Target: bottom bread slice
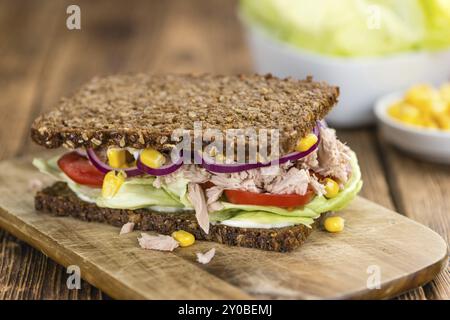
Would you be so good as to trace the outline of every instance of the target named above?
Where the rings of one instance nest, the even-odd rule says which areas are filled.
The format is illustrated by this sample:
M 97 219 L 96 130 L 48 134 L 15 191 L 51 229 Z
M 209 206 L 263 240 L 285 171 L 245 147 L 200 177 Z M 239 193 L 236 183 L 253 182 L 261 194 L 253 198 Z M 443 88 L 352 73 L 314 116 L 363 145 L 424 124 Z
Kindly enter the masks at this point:
M 312 228 L 302 225 L 272 229 L 254 228 L 243 228 L 233 227 L 217 224 L 211 225 L 208 235 L 198 225 L 194 212 L 172 213 L 157 212 L 147 209 L 138 209 L 134 210 L 102 208 L 90 203 L 80 200 L 68 187 L 65 182 L 56 182 L 55 184 L 38 192 L 35 197 L 35 208 L 40 211 L 47 212 L 57 216 L 70 216 L 87 221 L 103 222 L 119 227 L 128 222 L 135 222 L 135 229 L 146 231 L 153 231 L 163 234 L 169 234 L 177 230 L 184 230 L 193 234 L 197 240 L 207 240 L 229 245 L 247 247 L 280 252 L 290 251 L 300 246 L 312 232 Z M 318 224 L 317 220 L 313 226 Z

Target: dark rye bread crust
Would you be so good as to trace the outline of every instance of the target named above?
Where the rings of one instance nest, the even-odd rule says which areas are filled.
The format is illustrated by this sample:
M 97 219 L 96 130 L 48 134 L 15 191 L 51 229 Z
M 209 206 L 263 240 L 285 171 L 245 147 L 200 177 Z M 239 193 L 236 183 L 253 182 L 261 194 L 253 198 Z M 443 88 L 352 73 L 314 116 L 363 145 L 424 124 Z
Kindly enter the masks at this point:
M 56 182 L 55 184 L 38 192 L 35 197 L 35 210 L 48 212 L 57 216 L 71 216 L 81 220 L 107 223 L 119 227 L 128 222 L 135 222 L 135 229 L 146 231 L 154 231 L 158 233 L 170 235 L 173 231 L 184 230 L 193 234 L 197 240 L 206 240 L 234 246 L 239 246 L 281 252 L 291 251 L 301 245 L 313 230 L 303 225 L 273 229 L 260 229 L 231 227 L 223 225 L 211 225 L 209 234 L 205 234 L 200 228 L 193 213 L 165 213 L 157 212 L 146 209 L 129 210 L 102 208 L 90 203 L 80 200 L 67 186 L 65 182 Z
M 313 82 L 311 76 L 304 80 L 282 79 L 269 75 L 244 75 L 232 76 L 198 75 L 152 75 L 138 74 L 111 76 L 104 78 L 95 78 L 78 90 L 71 98 L 63 99 L 56 109 L 37 118 L 32 125 L 31 136 L 36 143 L 51 149 L 63 146 L 68 148 L 117 146 L 141 149 L 148 147 L 164 150 L 170 148 L 170 136 L 173 131 L 180 128 L 192 130 L 194 121 L 202 121 L 204 129 L 209 128 L 222 130 L 251 128 L 256 129 L 280 129 L 280 152 L 292 152 L 297 141 L 311 131 L 316 121 L 322 119 L 337 101 L 340 88 L 321 82 Z

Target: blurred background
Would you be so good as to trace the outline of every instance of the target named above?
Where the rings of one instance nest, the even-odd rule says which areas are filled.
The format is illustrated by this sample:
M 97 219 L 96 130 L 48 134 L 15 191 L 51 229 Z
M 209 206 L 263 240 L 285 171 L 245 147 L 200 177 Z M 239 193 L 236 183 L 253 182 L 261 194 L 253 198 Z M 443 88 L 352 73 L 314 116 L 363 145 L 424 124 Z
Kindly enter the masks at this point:
M 450 241 L 450 87 L 450 0 L 241 0 L 162 0 L 140 1 L 98 0 L 94 1 L 0 0 L 0 160 L 40 151 L 29 139 L 29 124 L 39 114 L 55 106 L 61 97 L 69 95 L 92 77 L 124 72 L 164 73 L 208 73 L 231 74 L 256 72 L 303 78 L 310 73 L 317 80 L 325 80 L 341 87 L 341 100 L 327 120 L 338 129 L 338 135 L 358 153 L 364 179 L 363 196 L 428 226 Z M 106 298 L 103 294 L 86 282 L 79 291 L 69 291 L 65 284 L 65 270 L 5 231 L 0 230 L 0 298 L 72 298 L 91 299 Z M 435 280 L 426 286 L 402 295 L 400 299 L 450 299 L 450 271 L 446 270 Z

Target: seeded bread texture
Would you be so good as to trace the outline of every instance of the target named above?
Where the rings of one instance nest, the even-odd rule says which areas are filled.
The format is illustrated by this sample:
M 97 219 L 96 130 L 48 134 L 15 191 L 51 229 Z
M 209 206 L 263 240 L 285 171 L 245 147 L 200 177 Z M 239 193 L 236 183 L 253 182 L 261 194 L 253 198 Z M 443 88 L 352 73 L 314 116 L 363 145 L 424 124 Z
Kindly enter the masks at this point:
M 177 230 L 184 230 L 193 234 L 197 240 L 207 240 L 229 245 L 254 248 L 272 251 L 284 252 L 291 251 L 300 246 L 313 230 L 303 225 L 273 229 L 239 228 L 216 224 L 210 226 L 209 234 L 205 234 L 198 224 L 194 213 L 164 213 L 143 209 L 132 210 L 101 208 L 94 204 L 82 201 L 70 190 L 64 182 L 56 182 L 55 184 L 38 192 L 35 198 L 35 208 L 40 211 L 47 212 L 57 216 L 71 216 L 81 220 L 107 223 L 119 227 L 128 222 L 134 222 L 136 230 L 151 231 L 168 235 Z
M 81 88 L 70 98 L 62 99 L 60 105 L 52 111 L 37 118 L 31 126 L 31 137 L 37 143 L 48 148 L 56 148 L 63 146 L 69 148 L 90 147 L 94 148 L 110 146 L 129 147 L 140 149 L 148 147 L 165 150 L 171 146 L 170 136 L 175 129 L 193 130 L 195 121 L 202 121 L 203 129 L 209 128 L 218 130 L 251 128 L 256 129 L 280 129 L 280 147 L 282 152 L 292 151 L 297 141 L 311 131 L 316 121 L 322 119 L 337 101 L 339 93 L 338 87 L 331 86 L 323 82 L 314 82 L 309 76 L 306 80 L 282 79 L 269 75 L 245 75 L 229 76 L 207 75 L 118 75 L 101 78 L 95 78 Z

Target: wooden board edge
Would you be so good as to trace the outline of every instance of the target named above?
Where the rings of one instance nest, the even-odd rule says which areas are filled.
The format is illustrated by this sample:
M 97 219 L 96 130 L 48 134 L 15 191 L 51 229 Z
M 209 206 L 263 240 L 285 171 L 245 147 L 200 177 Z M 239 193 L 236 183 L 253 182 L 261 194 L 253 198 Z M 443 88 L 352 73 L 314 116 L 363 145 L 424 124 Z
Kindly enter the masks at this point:
M 61 250 L 63 254 L 57 254 L 53 251 L 43 249 L 47 247 L 55 246 L 55 242 L 49 237 L 44 235 L 38 230 L 27 224 L 21 224 L 25 227 L 18 227 L 13 220 L 18 218 L 11 214 L 5 209 L 0 207 L 0 227 L 30 245 L 61 265 L 66 268 L 75 262 L 81 268 L 81 278 L 103 291 L 112 298 L 119 300 L 148 300 L 146 296 L 138 293 L 107 273 L 103 272 L 94 264 L 80 257 L 75 253 L 63 247 L 56 244 Z M 243 299 L 252 300 L 255 298 L 235 286 L 242 294 L 235 298 L 241 300 Z M 40 235 L 40 239 L 28 236 L 27 230 L 31 230 Z M 8 217 L 14 218 L 9 220 Z M 108 282 L 107 286 L 103 285 Z
M 449 248 L 446 242 L 442 236 L 428 226 L 414 220 L 391 209 L 383 207 L 382 205 L 373 202 L 361 196 L 356 197 L 369 202 L 370 202 L 374 205 L 380 207 L 380 209 L 391 211 L 393 213 L 398 215 L 401 219 L 405 219 L 414 224 L 426 229 L 442 242 L 442 245 L 445 249 L 441 257 L 431 264 L 407 276 L 401 277 L 382 284 L 380 289 L 364 290 L 355 293 L 350 296 L 344 296 L 338 299 L 388 299 L 392 298 L 419 287 L 421 287 L 430 282 L 440 274 L 448 265 Z
M 369 289 L 353 294 L 350 296 L 344 296 L 339 299 L 360 300 L 390 299 L 431 282 L 435 277 L 447 267 L 448 263 L 448 253 L 439 260 L 432 264 L 409 275 L 394 279 L 381 285 L 380 289 Z
M 54 241 L 47 237 L 43 236 L 40 240 L 28 236 L 27 230 L 33 229 L 41 235 L 39 231 L 28 225 L 23 224 L 26 227 L 20 228 L 6 218 L 4 214 L 10 215 L 7 211 L 0 207 L 0 227 L 44 254 L 59 264 L 66 268 L 76 260 L 80 260 L 77 255 L 61 247 L 64 254 L 58 255 L 53 252 L 42 249 L 48 246 L 54 245 Z M 98 281 L 98 276 L 91 275 L 89 271 L 87 273 L 86 270 L 91 270 L 98 269 L 96 266 L 83 259 L 77 263 L 82 271 L 82 279 L 99 288 L 114 299 L 118 299 L 141 300 L 146 298 L 131 290 L 123 290 L 123 286 L 118 290 L 116 278 L 102 275 L 107 282 L 101 282 L 104 283 L 110 283 L 111 287 L 104 287 L 100 288 L 100 281 Z M 121 290 L 127 293 L 122 296 L 118 295 L 115 293 Z

